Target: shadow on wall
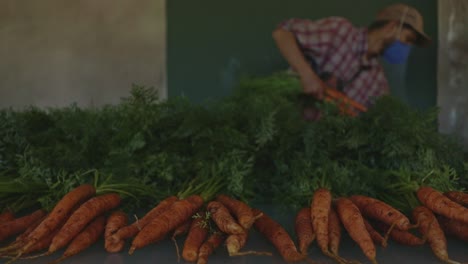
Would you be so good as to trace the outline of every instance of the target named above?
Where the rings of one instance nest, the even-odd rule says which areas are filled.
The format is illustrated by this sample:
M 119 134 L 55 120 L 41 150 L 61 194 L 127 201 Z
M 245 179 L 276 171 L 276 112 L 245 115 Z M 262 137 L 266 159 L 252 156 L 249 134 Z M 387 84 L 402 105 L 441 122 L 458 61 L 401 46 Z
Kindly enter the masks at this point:
M 128 96 L 132 83 L 159 88 L 161 98 L 166 98 L 165 79 L 165 0 L 144 0 L 134 1 L 130 0 L 72 1 L 46 0 L 41 1 L 29 0 L 20 1 L 14 0 L 2 0 L 0 4 L 0 77 L 0 107 L 20 107 L 28 105 L 47 106 L 64 106 L 75 102 L 81 106 L 95 106 L 118 102 L 122 96 Z
M 468 1 L 464 0 L 439 0 L 439 23 L 440 35 L 438 101 L 438 105 L 441 111 L 439 116 L 440 124 L 439 128 L 442 133 L 453 134 L 461 137 L 464 147 L 468 150 L 468 119 Z

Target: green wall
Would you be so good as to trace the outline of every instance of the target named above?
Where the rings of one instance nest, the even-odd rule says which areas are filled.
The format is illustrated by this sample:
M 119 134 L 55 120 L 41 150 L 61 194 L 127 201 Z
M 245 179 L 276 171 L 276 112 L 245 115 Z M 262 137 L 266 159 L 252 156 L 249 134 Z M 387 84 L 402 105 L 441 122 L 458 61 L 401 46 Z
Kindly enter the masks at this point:
M 396 1 L 386 0 L 364 0 L 346 1 L 342 0 L 312 1 L 249 0 L 227 1 L 211 0 L 193 1 L 167 0 L 167 12 L 168 90 L 169 96 L 186 96 L 197 102 L 229 95 L 241 75 L 249 75 L 268 74 L 272 72 L 285 69 L 287 65 L 280 55 L 271 37 L 271 32 L 282 19 L 293 17 L 316 19 L 328 16 L 344 16 L 359 26 L 367 26 L 372 20 L 377 10 Z M 410 0 L 399 2 L 407 3 L 417 8 L 425 18 L 427 33 L 436 41 L 427 49 L 414 49 L 407 64 L 399 67 L 384 65 L 393 93 L 413 105 L 422 108 L 434 106 L 436 101 L 437 4 L 435 0 Z

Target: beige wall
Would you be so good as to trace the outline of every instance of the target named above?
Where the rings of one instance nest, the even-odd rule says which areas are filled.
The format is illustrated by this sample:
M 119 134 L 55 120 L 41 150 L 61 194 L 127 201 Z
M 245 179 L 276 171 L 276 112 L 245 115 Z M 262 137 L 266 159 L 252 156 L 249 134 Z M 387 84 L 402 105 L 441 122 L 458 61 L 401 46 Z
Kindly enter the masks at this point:
M 76 102 L 82 106 L 95 106 L 110 103 L 115 103 L 123 96 L 127 96 L 132 83 L 155 87 L 161 90 L 161 97 L 166 97 L 165 46 L 165 0 L 76 0 L 72 1 L 54 0 L 0 0 L 0 107 L 20 107 L 31 104 L 41 106 L 63 106 Z
M 468 0 L 439 0 L 439 35 L 438 92 L 438 105 L 441 111 L 439 116 L 440 124 L 440 131 L 444 133 L 454 133 L 462 138 L 464 146 L 468 151 L 468 47 Z

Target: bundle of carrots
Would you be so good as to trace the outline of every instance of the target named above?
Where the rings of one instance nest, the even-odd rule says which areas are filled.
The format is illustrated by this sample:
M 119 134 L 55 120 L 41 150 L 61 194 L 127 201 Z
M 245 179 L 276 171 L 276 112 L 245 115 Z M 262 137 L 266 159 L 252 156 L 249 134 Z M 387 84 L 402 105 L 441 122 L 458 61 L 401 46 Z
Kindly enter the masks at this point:
M 332 199 L 332 194 L 327 188 L 318 188 L 313 195 L 310 207 L 303 208 L 297 213 L 295 226 L 300 252 L 305 256 L 308 249 L 316 238 L 319 249 L 327 256 L 331 257 L 339 263 L 349 263 L 349 261 L 338 255 L 338 250 L 343 226 L 350 236 L 359 246 L 367 258 L 373 263 L 377 263 L 375 244 L 386 248 L 388 237 L 400 244 L 411 246 L 421 246 L 427 242 L 437 258 L 447 263 L 460 263 L 449 259 L 447 250 L 446 233 L 468 242 L 468 209 L 464 207 L 468 194 L 461 192 L 448 192 L 443 194 L 430 187 L 420 187 L 416 193 L 422 205 L 413 209 L 412 217 L 408 217 L 396 209 L 381 201 L 367 196 L 357 195 Z M 419 230 L 419 234 L 416 233 L 415 229 Z
M 307 253 L 315 239 L 320 250 L 327 256 L 339 263 L 353 263 L 338 254 L 343 228 L 357 244 L 371 263 L 377 263 L 376 244 L 386 248 L 388 239 L 409 246 L 421 246 L 427 243 L 438 258 L 447 263 L 459 263 L 448 258 L 446 235 L 451 235 L 468 242 L 468 223 L 467 194 L 462 192 L 450 192 L 442 193 L 430 187 L 420 187 L 416 194 L 422 204 L 412 210 L 412 216 L 408 217 L 396 209 L 381 201 L 371 197 L 361 195 L 333 198 L 331 191 L 326 188 L 319 188 L 312 194 L 310 206 L 302 208 L 295 217 L 295 229 L 297 240 L 297 248 L 295 241 L 281 225 L 262 211 L 232 197 L 222 194 L 207 196 L 185 193 L 184 195 L 170 196 L 161 201 L 141 218 L 130 224 L 126 213 L 118 209 L 121 202 L 120 196 L 114 193 L 96 195 L 96 190 L 92 185 L 85 184 L 75 188 L 63 197 L 49 213 L 40 209 L 18 218 L 9 210 L 0 214 L 0 242 L 15 239 L 0 249 L 0 256 L 10 259 L 8 263 L 20 258 L 34 258 L 52 254 L 64 248 L 62 256 L 51 263 L 58 263 L 81 252 L 103 238 L 103 246 L 108 253 L 122 252 L 127 241 L 131 240 L 129 254 L 133 254 L 136 250 L 162 240 L 171 234 L 176 246 L 177 252 L 185 261 L 200 264 L 207 263 L 210 255 L 223 244 L 229 256 L 261 255 L 272 256 L 272 252 L 244 250 L 251 230 L 254 228 L 274 246 L 283 260 L 287 263 L 305 261 L 313 264 Z M 176 237 L 186 235 L 181 254 L 179 254 Z
M 49 213 L 40 209 L 28 215 L 15 219 L 2 215 L 0 219 L 8 219 L 3 221 L 0 226 L 0 242 L 17 235 L 16 239 L 6 246 L 0 249 L 0 254 L 4 257 L 11 258 L 10 263 L 24 255 L 39 252 L 45 250 L 47 251 L 34 257 L 38 257 L 52 254 L 63 248 L 67 247 L 62 258 L 56 261 L 59 262 L 82 251 L 97 241 L 104 231 L 106 216 L 107 213 L 120 205 L 121 199 L 119 195 L 114 193 L 103 194 L 96 196 L 96 189 L 91 185 L 85 184 L 75 188 L 64 196 Z

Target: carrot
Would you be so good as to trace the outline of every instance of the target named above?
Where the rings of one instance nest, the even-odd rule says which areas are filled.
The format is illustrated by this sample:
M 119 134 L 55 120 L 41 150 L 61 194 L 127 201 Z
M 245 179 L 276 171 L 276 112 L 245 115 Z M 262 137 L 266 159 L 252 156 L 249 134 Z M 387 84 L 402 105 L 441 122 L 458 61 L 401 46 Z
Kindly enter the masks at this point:
M 282 226 L 267 215 L 258 209 L 253 209 L 255 215 L 263 214 L 254 222 L 254 227 L 268 239 L 275 247 L 279 252 L 283 259 L 287 262 L 298 262 L 306 259 L 306 255 L 299 253 L 292 239 L 285 229 Z
M 430 187 L 420 187 L 417 192 L 417 196 L 421 203 L 435 213 L 442 215 L 450 219 L 452 219 L 468 224 L 468 209 L 457 203 L 451 200 L 440 192 Z
M 214 232 L 213 234 L 209 236 L 207 240 L 202 244 L 200 248 L 198 257 L 197 264 L 205 264 L 208 262 L 208 258 L 214 251 L 217 248 L 221 245 L 224 239 L 224 235 L 220 232 Z
M 169 208 L 175 201 L 180 200 L 175 196 L 169 196 L 152 209 L 142 218 L 130 225 L 119 229 L 116 233 L 112 235 L 109 239 L 113 241 L 114 244 L 120 243 L 124 240 L 133 237 L 149 223 L 155 218 L 161 214 Z
M 419 231 L 426 237 L 429 244 L 436 257 L 445 262 L 450 263 L 460 263 L 449 259 L 447 249 L 447 243 L 446 238 L 443 231 L 440 226 L 435 216 L 431 210 L 424 206 L 419 206 L 414 208 L 412 214 L 415 222 L 417 222 Z
M 86 249 L 98 240 L 103 233 L 104 233 L 106 224 L 106 217 L 102 215 L 97 217 L 85 228 L 73 239 L 61 257 L 55 261 L 51 262 L 51 264 L 55 264 L 60 262 L 64 260 L 81 252 Z
M 343 225 L 352 239 L 357 243 L 363 252 L 369 260 L 373 263 L 377 263 L 376 259 L 376 250 L 373 242 L 370 235 L 366 229 L 363 218 L 359 209 L 350 199 L 346 198 L 338 198 L 336 201 L 336 209 L 340 219 Z
M 449 192 L 445 192 L 444 195 L 453 201 L 458 203 L 464 206 L 468 206 L 468 193 L 466 193 L 459 191 L 447 191 Z
M 468 225 L 458 221 L 441 216 L 438 216 L 439 223 L 446 234 L 450 235 L 462 240 L 467 241 L 468 241 Z
M 80 206 L 69 218 L 62 227 L 58 233 L 54 238 L 49 248 L 49 254 L 50 254 L 67 245 L 74 237 L 78 235 L 83 228 L 96 217 L 116 207 L 120 204 L 121 200 L 120 195 L 113 193 L 102 195 L 90 199 Z
M 247 232 L 243 232 L 245 233 L 237 234 L 233 234 L 228 236 L 225 243 L 229 256 L 238 256 L 253 255 L 257 255 L 272 256 L 272 252 L 249 251 L 240 251 L 245 245 L 247 241 L 249 233 Z
M 349 197 L 349 198 L 359 209 L 361 213 L 365 216 L 385 223 L 389 225 L 395 225 L 395 227 L 401 230 L 407 230 L 412 227 L 409 219 L 402 213 L 396 209 L 385 203 L 377 199 L 365 196 L 359 195 L 354 195 Z
M 5 249 L 16 249 L 22 246 L 25 242 L 24 243 L 25 240 L 34 229 L 45 219 L 47 215 L 44 215 L 44 216 L 38 219 L 31 225 L 22 233 L 18 236 L 16 238 L 14 242 L 9 246 Z
M 368 220 L 364 218 L 364 222 L 366 229 L 369 233 L 373 242 L 380 245 L 385 248 L 387 245 L 387 240 L 377 231 L 374 228 L 369 222 Z M 388 230 L 387 228 L 386 233 Z
M 190 219 L 188 220 L 174 230 L 171 240 L 174 242 L 176 248 L 176 252 L 178 260 L 179 263 L 180 261 L 180 257 L 179 248 L 176 239 L 176 237 L 186 234 L 189 230 L 192 222 L 192 219 Z
M 192 195 L 185 199 L 180 200 L 173 203 L 170 208 L 154 219 L 139 232 L 132 242 L 129 254 L 133 254 L 134 250 L 144 247 L 150 243 L 156 242 L 164 238 L 164 236 L 181 224 L 189 219 L 203 204 L 203 198 L 198 195 Z
M 39 209 L 30 214 L 24 216 L 4 223 L 0 224 L 0 241 L 2 241 L 12 236 L 20 233 L 25 231 L 28 227 L 46 215 L 46 214 L 45 210 Z
M 255 217 L 252 211 L 252 208 L 245 203 L 241 201 L 237 200 L 225 195 L 218 195 L 216 199 L 218 201 L 222 203 L 236 218 L 238 222 L 245 230 L 249 230 L 250 228 L 253 224 L 256 218 Z
M 388 233 L 389 229 L 390 231 L 389 236 L 392 240 L 400 244 L 408 246 L 419 246 L 424 244 L 425 243 L 425 239 L 420 238 L 416 236 L 408 231 L 398 230 L 400 229 L 394 229 L 390 230 L 390 229 L 390 226 L 386 224 L 381 222 L 378 222 L 375 224 L 377 228 L 383 232 Z
M 8 209 L 6 210 L 0 214 L 0 224 L 2 224 L 4 223 L 15 219 L 14 213 L 10 210 Z
M 110 239 L 111 236 L 121 228 L 126 225 L 127 225 L 128 219 L 127 214 L 122 211 L 115 211 L 107 218 L 107 222 L 105 226 L 104 239 L 104 246 L 107 252 L 111 253 L 115 253 L 121 251 L 125 245 L 125 241 L 120 241 L 117 243 L 113 243 L 113 240 Z
M 221 231 L 229 235 L 234 234 L 240 234 L 244 232 L 244 229 L 236 221 L 231 215 L 227 208 L 221 203 L 216 201 L 212 201 L 207 204 L 207 209 L 211 215 L 211 217 Z
M 207 219 L 205 217 L 206 213 L 205 211 L 201 211 L 196 214 L 195 218 L 192 222 L 188 234 L 184 243 L 182 254 L 183 259 L 189 262 L 196 262 L 198 258 L 199 249 L 207 237 L 208 235 L 208 227 L 206 223 Z
M 315 235 L 312 226 L 310 208 L 306 207 L 300 210 L 297 214 L 295 220 L 295 231 L 297 236 L 298 242 L 299 250 L 302 254 L 307 255 L 307 252 L 310 245 L 315 239 Z
M 328 249 L 329 242 L 328 225 L 328 220 L 332 197 L 330 191 L 324 188 L 319 188 L 314 192 L 311 204 L 311 215 L 312 227 L 316 235 L 317 243 L 322 252 L 327 255 L 331 255 Z
M 74 208 L 86 200 L 95 195 L 96 190 L 92 185 L 84 184 L 77 187 L 66 194 L 62 198 L 56 205 L 52 210 L 44 221 L 28 236 L 27 240 L 28 240 L 27 244 L 23 247 L 22 251 L 27 251 L 27 248 L 32 245 L 45 236 L 49 234 L 55 230 L 70 214 Z

